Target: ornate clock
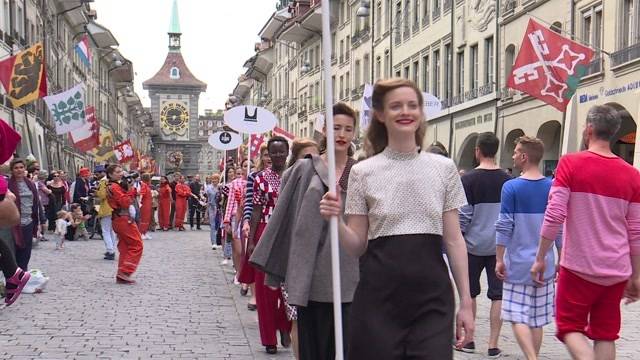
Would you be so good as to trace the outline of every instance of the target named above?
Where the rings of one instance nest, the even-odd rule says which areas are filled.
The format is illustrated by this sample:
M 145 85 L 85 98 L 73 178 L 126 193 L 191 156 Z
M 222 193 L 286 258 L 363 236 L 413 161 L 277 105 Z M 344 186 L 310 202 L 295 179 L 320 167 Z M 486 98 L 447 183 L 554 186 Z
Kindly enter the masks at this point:
M 189 115 L 188 110 L 185 105 L 181 103 L 169 102 L 170 103 L 165 103 L 160 113 L 160 118 L 161 126 L 166 133 L 184 133 L 188 126 L 189 120 Z

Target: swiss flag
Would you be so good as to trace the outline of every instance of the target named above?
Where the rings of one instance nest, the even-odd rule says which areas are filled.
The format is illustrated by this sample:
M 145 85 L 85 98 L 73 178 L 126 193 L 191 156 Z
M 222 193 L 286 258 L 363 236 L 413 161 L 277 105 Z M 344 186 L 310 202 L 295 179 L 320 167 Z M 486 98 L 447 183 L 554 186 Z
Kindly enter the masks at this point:
M 292 142 L 295 138 L 296 137 L 292 134 L 281 128 L 277 127 L 275 127 L 272 131 L 272 135 L 275 136 L 281 136 L 288 140 L 290 142 Z
M 521 47 L 507 82 L 508 87 L 519 90 L 539 99 L 563 112 L 577 89 L 581 76 L 585 74 L 587 68 L 594 54 L 593 50 L 583 45 L 577 43 L 561 35 L 530 19 L 527 28 Z
M 251 154 L 257 154 L 259 151 L 260 147 L 264 142 L 265 138 L 263 134 L 252 134 L 250 137 L 250 150 Z
M 113 150 L 119 163 L 125 163 L 135 158 L 135 153 L 131 144 L 130 140 L 127 140 L 115 146 Z

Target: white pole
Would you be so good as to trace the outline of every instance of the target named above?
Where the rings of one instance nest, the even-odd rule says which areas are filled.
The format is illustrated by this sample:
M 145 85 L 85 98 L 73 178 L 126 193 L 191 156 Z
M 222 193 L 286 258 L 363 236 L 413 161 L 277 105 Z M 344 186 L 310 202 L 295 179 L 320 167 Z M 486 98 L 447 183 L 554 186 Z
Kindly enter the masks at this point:
M 253 135 L 249 135 L 248 146 L 247 150 L 248 152 L 247 172 L 246 175 L 248 179 L 248 177 L 251 171 L 251 141 L 252 143 L 251 136 Z
M 328 175 L 329 187 L 329 191 L 337 194 L 335 163 L 335 151 L 332 103 L 333 96 L 332 92 L 331 75 L 331 46 L 330 13 L 330 0 L 322 0 L 321 4 L 322 22 L 322 45 L 325 86 L 324 90 L 325 98 L 325 120 L 327 139 Z M 331 217 L 330 222 L 332 275 L 335 342 L 336 360 L 343 360 L 344 356 L 343 351 L 343 342 L 341 300 L 341 288 L 339 254 L 338 223 L 338 217 Z
M 227 181 L 227 150 L 224 150 L 223 167 L 223 183 L 226 183 Z

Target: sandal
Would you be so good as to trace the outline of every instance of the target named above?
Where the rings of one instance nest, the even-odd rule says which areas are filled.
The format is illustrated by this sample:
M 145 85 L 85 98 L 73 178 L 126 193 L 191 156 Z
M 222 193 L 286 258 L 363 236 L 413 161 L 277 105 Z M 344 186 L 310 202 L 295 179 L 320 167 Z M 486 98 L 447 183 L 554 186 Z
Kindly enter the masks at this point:
M 13 276 L 6 281 L 6 288 L 5 302 L 7 306 L 13 304 L 17 299 L 30 278 L 30 273 L 24 271 L 20 268 L 18 268 Z
M 118 273 L 116 276 L 116 283 L 121 284 L 127 284 L 131 285 L 136 283 L 136 281 L 135 280 L 131 278 L 130 274 L 122 273 Z

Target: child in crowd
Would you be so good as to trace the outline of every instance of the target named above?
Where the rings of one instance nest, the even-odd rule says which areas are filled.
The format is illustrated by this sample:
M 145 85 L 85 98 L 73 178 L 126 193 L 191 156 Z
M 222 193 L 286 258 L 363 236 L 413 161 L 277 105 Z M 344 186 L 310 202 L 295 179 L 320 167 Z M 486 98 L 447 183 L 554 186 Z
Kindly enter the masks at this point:
M 64 240 L 67 232 L 67 228 L 71 223 L 71 218 L 69 213 L 63 210 L 57 212 L 56 228 L 54 233 L 56 245 L 56 250 L 64 249 Z
M 70 206 L 71 212 L 71 218 L 72 216 L 71 226 L 74 230 L 73 235 L 73 240 L 75 241 L 81 238 L 86 241 L 89 240 L 89 234 L 86 228 L 86 222 L 90 217 L 90 215 L 83 215 L 83 213 L 80 204 L 75 203 Z

